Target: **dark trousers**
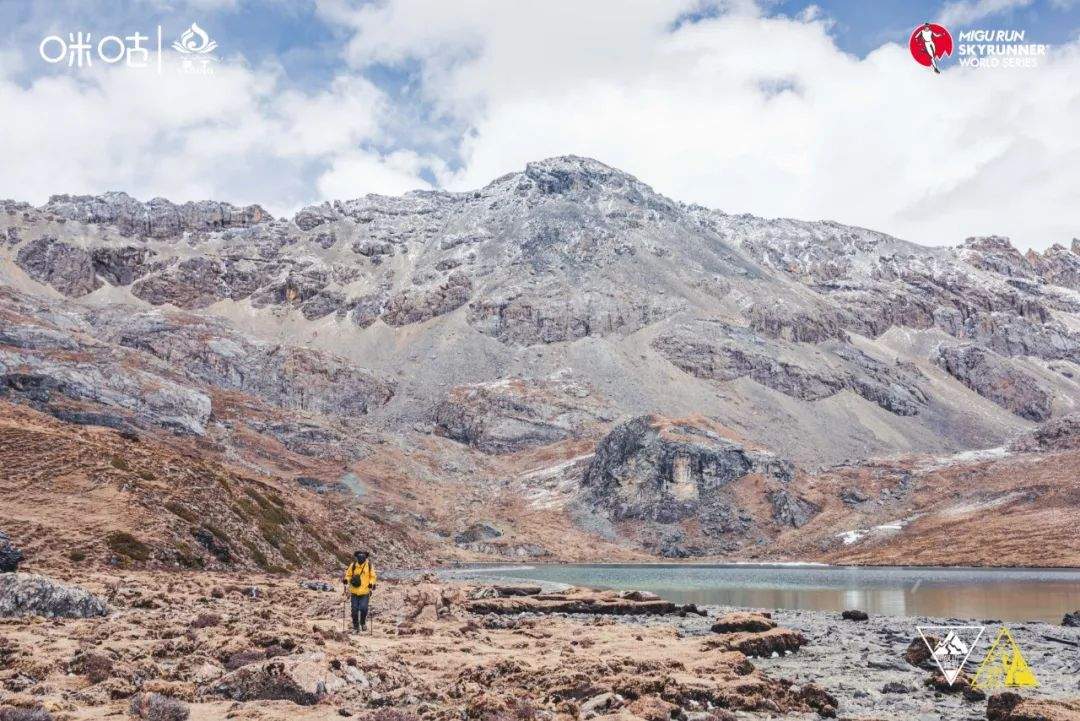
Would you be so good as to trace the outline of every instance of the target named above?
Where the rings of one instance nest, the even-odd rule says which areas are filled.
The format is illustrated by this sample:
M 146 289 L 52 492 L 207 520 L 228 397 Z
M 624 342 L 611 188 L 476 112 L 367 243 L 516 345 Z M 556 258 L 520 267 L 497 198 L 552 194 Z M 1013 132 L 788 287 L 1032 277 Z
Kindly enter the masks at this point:
M 366 626 L 366 621 L 368 613 L 369 601 L 370 595 L 365 595 L 359 596 L 351 593 L 351 617 L 353 628 L 358 629 L 362 626 Z

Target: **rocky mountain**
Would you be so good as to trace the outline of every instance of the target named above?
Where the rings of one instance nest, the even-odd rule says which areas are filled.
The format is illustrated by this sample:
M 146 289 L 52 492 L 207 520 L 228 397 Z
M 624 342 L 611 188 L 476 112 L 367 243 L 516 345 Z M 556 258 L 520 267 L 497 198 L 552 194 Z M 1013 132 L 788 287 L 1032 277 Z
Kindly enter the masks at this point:
M 569 156 L 539 161 L 473 192 L 413 192 L 401 197 L 370 196 L 307 207 L 291 218 L 274 218 L 257 206 L 136 200 L 124 193 L 53 197 L 43 207 L 0 201 L 0 394 L 69 423 L 176 435 L 214 446 L 224 459 L 306 488 L 374 491 L 396 521 L 460 552 L 518 556 L 565 555 L 571 537 L 579 548 L 686 555 L 758 552 L 802 529 L 828 505 L 805 486 L 837 464 L 899 455 L 943 456 L 997 446 L 1075 411 L 1080 397 L 1080 241 L 1023 256 L 1001 237 L 971 238 L 958 248 L 930 248 L 845 224 L 733 215 L 668 199 L 635 178 L 593 160 Z

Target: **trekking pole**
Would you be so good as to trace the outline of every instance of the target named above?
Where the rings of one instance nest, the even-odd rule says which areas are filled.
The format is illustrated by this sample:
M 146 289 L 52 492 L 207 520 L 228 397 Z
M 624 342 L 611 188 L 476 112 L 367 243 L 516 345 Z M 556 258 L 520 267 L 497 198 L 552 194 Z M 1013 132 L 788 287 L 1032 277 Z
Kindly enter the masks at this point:
M 369 609 L 368 617 L 369 623 L 369 636 L 373 636 L 374 622 L 374 609 L 371 603 L 373 595 L 373 590 L 370 590 L 368 599 Z

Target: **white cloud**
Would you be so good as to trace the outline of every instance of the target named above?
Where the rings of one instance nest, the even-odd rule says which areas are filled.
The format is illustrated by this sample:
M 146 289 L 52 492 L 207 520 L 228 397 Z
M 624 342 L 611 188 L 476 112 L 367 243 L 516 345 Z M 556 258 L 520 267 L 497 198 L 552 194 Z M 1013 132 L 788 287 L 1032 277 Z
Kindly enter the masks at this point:
M 212 77 L 167 72 L 160 77 L 154 70 L 96 66 L 39 78 L 26 88 L 10 78 L 11 65 L 0 68 L 0 106 L 15 111 L 0 113 L 0 152 L 6 171 L 0 175 L 0 196 L 42 203 L 51 193 L 97 193 L 112 189 L 125 190 L 143 199 L 159 195 L 178 201 L 203 198 L 262 203 L 275 213 L 291 212 L 304 203 L 319 200 L 320 175 L 328 175 L 324 185 L 349 198 L 385 185 L 395 188 L 426 186 L 416 173 L 407 180 L 408 164 L 363 153 L 362 147 L 381 141 L 393 113 L 382 92 L 358 74 L 336 77 L 325 91 L 310 93 L 282 89 L 277 68 L 249 68 L 237 59 L 218 63 Z M 418 173 L 423 163 L 416 161 L 411 172 Z M 350 190 L 348 181 L 357 182 L 357 190 Z M 367 158 L 361 167 L 355 159 Z
M 1041 247 L 1079 235 L 1074 188 L 1080 187 L 1080 137 L 1069 127 L 1080 103 L 1080 61 L 1076 43 L 1057 49 L 1041 68 L 1020 70 L 965 69 L 952 62 L 940 77 L 912 61 L 903 36 L 860 59 L 840 51 L 828 34 L 828 21 L 812 13 L 795 18 L 765 17 L 750 8 L 738 8 L 674 29 L 674 20 L 699 6 L 690 2 L 503 3 L 498 0 L 451 5 L 434 0 L 391 0 L 350 12 L 336 7 L 337 18 L 356 28 L 348 56 L 356 68 L 371 62 L 420 61 L 426 100 L 470 129 L 460 140 L 461 168 L 440 178 L 452 188 L 471 189 L 537 158 L 569 153 L 591 156 L 637 175 L 672 197 L 730 211 L 807 218 L 828 218 L 873 227 L 927 244 L 953 244 L 972 234 L 1005 233 L 1021 244 Z
M 1024 8 L 1032 4 L 1034 0 L 956 0 L 945 4 L 940 14 L 939 21 L 945 25 L 963 25 L 972 23 L 987 17 L 1011 10 Z
M 940 77 L 913 62 L 901 36 L 861 59 L 838 50 L 830 35 L 831 21 L 812 9 L 792 18 L 766 16 L 749 0 L 594 0 L 590 2 L 508 3 L 501 0 L 391 0 L 358 6 L 332 0 L 319 6 L 322 15 L 351 34 L 339 74 L 317 91 L 286 89 L 278 68 L 222 62 L 214 79 L 99 68 L 41 77 L 28 87 L 17 83 L 10 55 L 0 53 L 0 107 L 16 110 L 0 113 L 0 195 L 42 203 L 50 193 L 122 189 L 144 199 L 158 194 L 178 200 L 206 197 L 263 204 L 277 214 L 317 200 L 426 188 L 432 173 L 444 186 L 470 190 L 538 158 L 571 153 L 592 156 L 634 174 L 672 197 L 734 212 L 837 220 L 872 227 L 927 244 L 955 243 L 972 234 L 1004 233 L 1023 245 L 1042 247 L 1080 235 L 1075 209 L 1080 179 L 1080 140 L 1073 127 L 1080 101 L 1080 42 L 1061 46 L 1037 70 L 964 69 L 951 59 Z M 364 76 L 370 63 L 404 63 L 419 74 L 415 85 L 391 98 Z
M 351 198 L 370 193 L 389 195 L 399 195 L 411 190 L 431 188 L 428 183 L 419 179 L 419 174 L 427 162 L 415 153 L 408 151 L 399 151 L 382 157 L 369 153 L 356 151 L 340 155 L 334 160 L 332 168 L 322 175 L 318 182 L 319 194 L 325 198 Z

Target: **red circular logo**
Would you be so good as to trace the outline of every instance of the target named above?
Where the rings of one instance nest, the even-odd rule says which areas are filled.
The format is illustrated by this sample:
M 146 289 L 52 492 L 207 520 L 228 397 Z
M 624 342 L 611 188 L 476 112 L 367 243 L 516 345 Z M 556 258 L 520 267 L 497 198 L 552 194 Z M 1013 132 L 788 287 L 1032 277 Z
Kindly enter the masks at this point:
M 936 72 L 940 72 L 937 61 L 944 56 L 951 55 L 953 50 L 953 40 L 950 33 L 944 26 L 934 23 L 924 23 L 913 30 L 909 40 L 909 47 L 912 57 L 923 66 L 930 67 Z

